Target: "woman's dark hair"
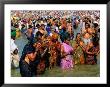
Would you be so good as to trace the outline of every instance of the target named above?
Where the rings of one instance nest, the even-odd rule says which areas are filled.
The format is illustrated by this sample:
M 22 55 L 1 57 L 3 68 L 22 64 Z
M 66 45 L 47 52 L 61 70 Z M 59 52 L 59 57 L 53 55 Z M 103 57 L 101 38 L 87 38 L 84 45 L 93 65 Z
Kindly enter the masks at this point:
M 76 20 L 76 18 L 72 19 L 75 20 Z
M 76 42 L 79 43 L 78 39 L 77 38 L 79 34 L 80 36 L 80 33 L 77 33 L 76 38 Z M 81 41 L 81 36 L 80 39 Z
M 53 21 L 57 20 L 55 19 L 54 17 Z
M 28 29 L 32 28 L 32 25 L 27 26 L 30 28 Z
M 35 36 L 37 38 L 43 36 L 43 34 L 39 31 L 38 31 Z
M 55 25 L 58 27 L 60 26 L 56 23 Z
M 76 24 L 73 25 L 74 29 L 78 28 L 77 27 Z
M 41 26 L 38 24 L 35 26 L 38 28 Z
M 35 49 L 33 46 L 33 43 L 32 45 L 29 41 L 24 47 L 22 53 L 20 60 L 24 60 L 26 55 L 29 51 L 33 51 L 34 53 Z
M 62 28 L 64 33 L 65 31 L 66 33 L 66 28 L 65 27 Z
M 13 22 L 11 20 L 11 26 L 13 26 Z
M 49 22 L 47 25 L 48 26 L 50 26 Z
M 11 32 L 14 32 L 16 30 L 12 30 L 11 28 Z
M 94 25 L 94 28 L 98 27 L 98 24 L 96 23 L 92 24 Z
M 97 15 L 96 18 L 96 19 L 100 19 Z
M 16 49 L 12 52 L 15 54 L 18 54 L 18 49 Z
M 91 23 L 91 20 L 89 20 L 89 23 Z
M 43 20 L 42 16 L 40 20 Z
M 77 33 L 76 38 L 79 34 L 81 33 Z
M 67 32 L 65 32 L 64 37 L 64 42 L 66 40 L 70 40 L 70 34 Z
M 11 36 L 11 39 L 15 40 L 16 37 L 15 36 Z
M 89 28 L 90 26 L 90 24 L 89 23 L 85 23 L 85 27 L 87 24 Z
M 80 19 L 77 20 L 80 22 Z
M 24 26 L 26 25 L 22 24 L 22 28 L 26 27 Z
M 95 33 L 92 39 L 93 43 L 93 44 L 95 47 L 99 45 L 99 38 L 97 33 Z
M 18 28 L 19 26 L 16 22 L 14 25 L 15 28 Z
M 100 28 L 99 27 L 98 32 L 100 32 Z

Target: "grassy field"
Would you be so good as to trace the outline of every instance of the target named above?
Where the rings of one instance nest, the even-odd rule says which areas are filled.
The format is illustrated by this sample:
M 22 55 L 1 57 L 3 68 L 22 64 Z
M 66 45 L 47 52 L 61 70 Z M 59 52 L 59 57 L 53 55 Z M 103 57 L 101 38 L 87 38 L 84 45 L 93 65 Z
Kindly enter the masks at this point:
M 62 69 L 58 67 L 56 67 L 51 70 L 46 70 L 44 74 L 43 75 L 39 75 L 39 77 L 99 77 L 100 75 L 100 68 L 99 67 L 101 66 L 97 65 L 76 65 L 73 69 L 64 71 L 60 70 Z M 15 70 L 17 69 L 12 69 L 11 72 L 12 70 L 11 76 L 14 77 L 20 77 L 19 69 Z

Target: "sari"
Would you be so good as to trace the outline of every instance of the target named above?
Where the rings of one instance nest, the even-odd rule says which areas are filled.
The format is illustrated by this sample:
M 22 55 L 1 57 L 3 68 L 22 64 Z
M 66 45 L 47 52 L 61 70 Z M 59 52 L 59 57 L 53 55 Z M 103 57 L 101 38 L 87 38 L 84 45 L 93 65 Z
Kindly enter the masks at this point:
M 61 68 L 64 69 L 68 69 L 73 68 L 74 64 L 72 56 L 70 53 L 72 50 L 73 52 L 73 48 L 69 45 L 65 43 L 62 43 L 62 45 L 64 48 L 64 52 L 68 54 L 68 55 L 61 59 Z

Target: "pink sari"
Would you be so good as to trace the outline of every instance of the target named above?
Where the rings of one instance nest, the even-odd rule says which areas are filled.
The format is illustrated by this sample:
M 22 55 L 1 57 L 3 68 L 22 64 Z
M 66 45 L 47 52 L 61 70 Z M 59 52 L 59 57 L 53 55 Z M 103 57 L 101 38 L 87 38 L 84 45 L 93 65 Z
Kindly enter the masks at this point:
M 64 69 L 68 69 L 73 67 L 74 63 L 73 64 L 73 59 L 72 55 L 68 55 L 64 58 L 62 59 L 61 60 L 61 68 Z M 73 48 L 69 45 L 65 43 L 62 43 L 62 44 L 64 48 L 64 52 L 68 53 L 69 54 L 70 54 L 71 51 L 73 51 Z

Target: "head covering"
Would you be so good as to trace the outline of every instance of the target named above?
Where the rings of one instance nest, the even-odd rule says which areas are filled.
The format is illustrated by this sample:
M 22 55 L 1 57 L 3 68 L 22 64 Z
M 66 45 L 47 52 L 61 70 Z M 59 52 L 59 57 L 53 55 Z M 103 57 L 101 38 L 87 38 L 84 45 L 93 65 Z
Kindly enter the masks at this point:
M 27 51 L 27 54 L 33 53 L 35 51 L 29 50 L 31 51 Z
M 11 33 L 11 37 L 16 37 L 16 31 L 12 31 Z
M 32 28 L 32 25 L 30 25 L 29 24 L 28 29 Z
M 33 47 L 29 46 L 26 52 L 26 54 L 29 54 L 34 52 L 34 51 Z
M 53 39 L 58 39 L 58 34 L 57 33 L 53 33 L 52 38 Z

